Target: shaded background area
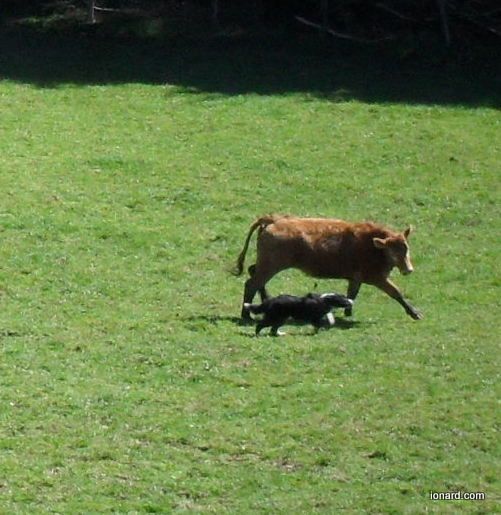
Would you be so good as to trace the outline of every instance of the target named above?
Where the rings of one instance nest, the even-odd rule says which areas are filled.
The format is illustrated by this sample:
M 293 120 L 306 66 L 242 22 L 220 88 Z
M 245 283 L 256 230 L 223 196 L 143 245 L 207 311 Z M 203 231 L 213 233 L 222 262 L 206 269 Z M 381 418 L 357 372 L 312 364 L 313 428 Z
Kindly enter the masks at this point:
M 393 30 L 394 38 L 362 41 L 351 38 L 337 38 L 298 23 L 279 23 L 267 14 L 261 24 L 245 15 L 246 26 L 239 17 L 222 18 L 224 26 L 215 27 L 210 25 L 210 2 L 198 2 L 199 10 L 189 11 L 189 25 L 186 13 L 173 12 L 167 25 L 165 11 L 160 18 L 157 11 L 111 11 L 100 15 L 99 23 L 85 24 L 84 3 L 63 2 L 47 4 L 41 1 L 31 2 L 33 10 L 27 10 L 28 3 L 9 0 L 11 8 L 0 27 L 0 80 L 11 80 L 43 87 L 56 87 L 60 84 L 93 85 L 124 83 L 170 84 L 198 93 L 230 95 L 306 93 L 336 101 L 354 99 L 370 102 L 394 102 L 501 107 L 501 39 L 483 32 L 480 38 L 456 37 L 452 48 L 446 48 L 437 26 Z M 375 34 L 367 32 L 365 17 L 359 16 L 364 23 L 344 22 L 344 34 L 360 34 L 373 38 Z M 304 14 L 312 17 L 311 9 Z

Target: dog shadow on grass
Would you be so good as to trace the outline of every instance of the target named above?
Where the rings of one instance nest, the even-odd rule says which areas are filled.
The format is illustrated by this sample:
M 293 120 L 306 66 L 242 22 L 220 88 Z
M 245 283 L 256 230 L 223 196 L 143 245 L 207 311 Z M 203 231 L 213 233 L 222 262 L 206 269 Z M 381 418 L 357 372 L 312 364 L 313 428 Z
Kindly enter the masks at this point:
M 253 322 L 249 322 L 243 321 L 240 317 L 236 316 L 220 315 L 189 315 L 191 316 L 184 317 L 183 320 L 188 322 L 203 321 L 212 325 L 219 325 L 223 323 L 231 322 L 235 325 L 253 325 Z
M 244 320 L 240 317 L 236 316 L 220 315 L 192 315 L 184 318 L 186 322 L 202 321 L 214 326 L 222 324 L 230 323 L 241 328 L 252 328 L 256 325 L 254 320 Z M 317 332 L 321 333 L 332 330 L 350 330 L 366 324 L 362 322 L 345 318 L 336 318 L 336 323 L 332 326 L 324 326 Z M 280 329 L 286 333 L 288 333 L 287 327 L 309 327 L 311 330 L 300 335 L 305 336 L 315 336 L 316 334 L 311 325 L 291 320 Z M 250 336 L 255 337 L 254 330 L 250 331 L 246 331 L 242 330 L 238 332 L 244 336 Z M 264 329 L 260 336 L 268 336 L 269 330 Z

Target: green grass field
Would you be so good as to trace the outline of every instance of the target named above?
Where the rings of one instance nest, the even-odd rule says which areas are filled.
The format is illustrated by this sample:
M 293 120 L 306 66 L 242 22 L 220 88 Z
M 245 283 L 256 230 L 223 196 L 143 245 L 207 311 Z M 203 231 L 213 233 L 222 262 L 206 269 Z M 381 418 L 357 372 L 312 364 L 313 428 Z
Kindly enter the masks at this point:
M 495 513 L 500 507 L 499 370 L 501 119 L 499 115 L 499 77 L 487 66 L 399 62 L 393 53 L 377 61 L 375 49 L 318 49 L 318 42 L 273 42 L 269 45 L 237 40 L 159 44 L 95 41 L 8 31 L 1 34 L 0 80 L 0 227 L 2 239 L 0 269 L 0 509 L 1 513 L 191 512 L 336 513 L 342 511 L 380 513 Z M 253 337 L 253 327 L 237 324 L 244 279 L 229 275 L 252 220 L 268 211 L 378 221 L 399 229 L 414 225 L 411 246 L 415 274 L 394 279 L 425 319 L 414 323 L 397 303 L 364 285 L 355 306 L 354 321 L 314 335 L 310 327 L 288 326 L 285 338 Z M 317 281 L 290 270 L 270 282 L 271 292 L 345 291 L 343 281 Z M 486 493 L 485 501 L 431 501 L 430 490 Z M 253 244 L 246 264 L 252 264 Z

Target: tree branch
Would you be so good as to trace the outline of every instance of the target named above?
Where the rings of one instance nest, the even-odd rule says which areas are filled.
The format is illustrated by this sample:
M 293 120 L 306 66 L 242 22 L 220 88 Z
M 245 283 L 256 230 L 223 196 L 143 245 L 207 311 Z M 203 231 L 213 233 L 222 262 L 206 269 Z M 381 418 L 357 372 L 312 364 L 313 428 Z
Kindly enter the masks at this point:
M 449 47 L 451 43 L 451 39 L 448 18 L 446 8 L 446 0 L 436 0 L 438 6 L 442 28 L 443 33 L 445 41 L 447 47 Z
M 363 43 L 374 43 L 394 39 L 394 36 L 388 36 L 383 38 L 377 39 L 369 39 L 353 36 L 335 31 L 332 29 L 305 19 L 305 18 L 299 16 L 295 16 L 295 19 L 301 23 L 318 29 L 338 38 L 350 40 Z
M 392 14 L 400 19 L 407 21 L 415 22 L 419 21 L 414 18 L 412 18 L 397 11 L 381 3 L 376 3 L 375 6 L 379 8 Z

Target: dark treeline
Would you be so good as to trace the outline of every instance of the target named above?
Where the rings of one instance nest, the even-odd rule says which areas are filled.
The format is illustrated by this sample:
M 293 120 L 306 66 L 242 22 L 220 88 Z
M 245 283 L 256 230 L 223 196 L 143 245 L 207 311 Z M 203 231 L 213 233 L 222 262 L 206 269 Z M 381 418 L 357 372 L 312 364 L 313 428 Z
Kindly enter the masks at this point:
M 168 18 L 173 14 L 206 19 L 207 23 L 220 28 L 232 23 L 244 27 L 259 24 L 268 29 L 291 26 L 319 32 L 335 37 L 360 41 L 373 41 L 395 39 L 424 32 L 438 34 L 447 47 L 461 41 L 486 38 L 501 38 L 501 4 L 499 0 L 30 0 L 2 0 L 1 14 L 5 17 L 12 16 L 58 14 L 79 11 L 90 23 L 99 23 L 112 13 L 120 12 L 153 17 Z

